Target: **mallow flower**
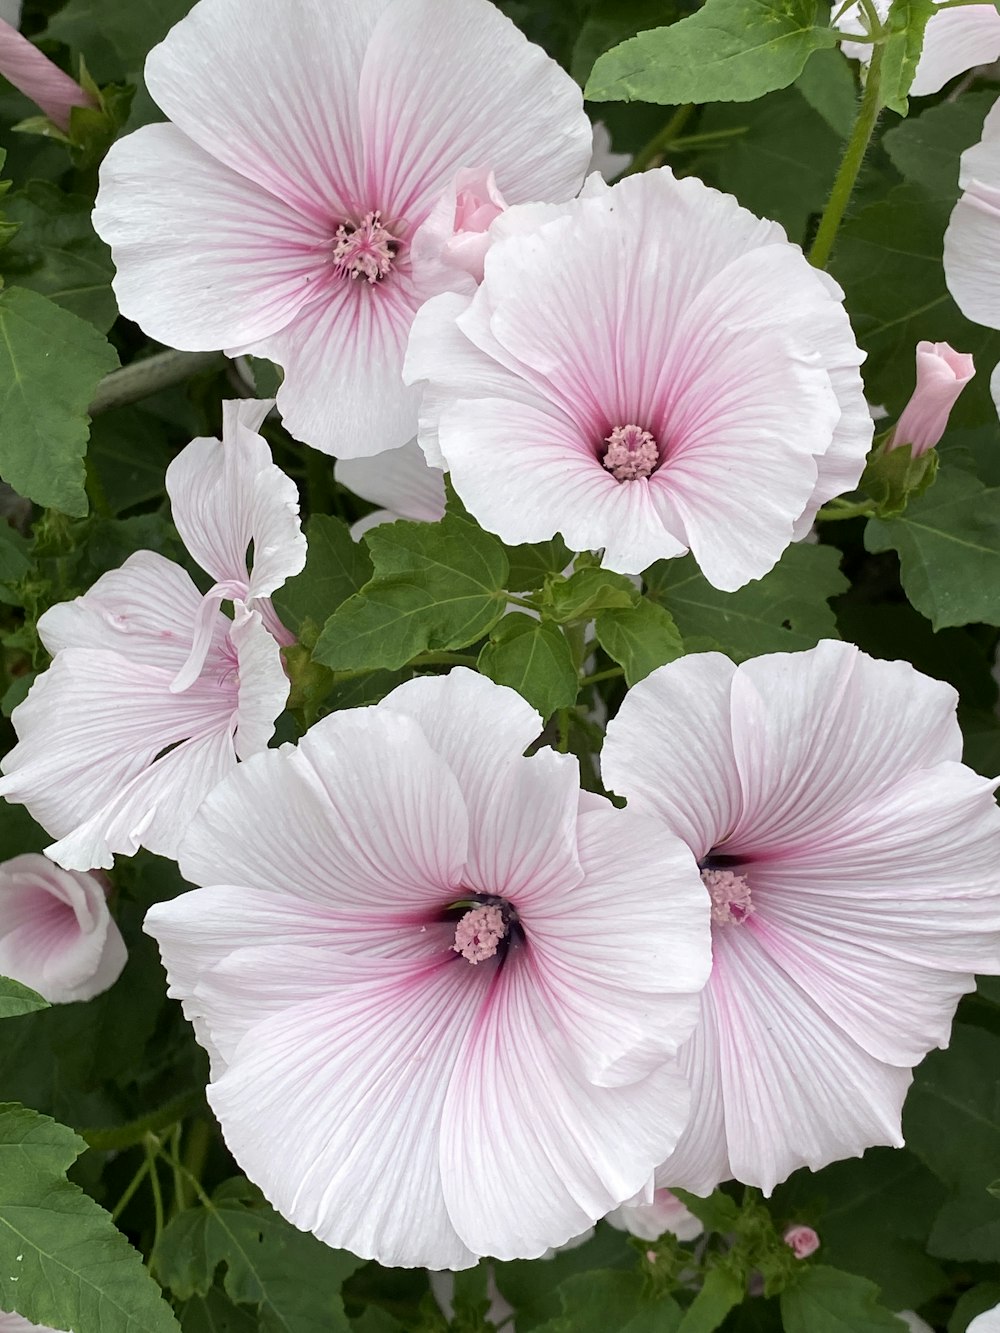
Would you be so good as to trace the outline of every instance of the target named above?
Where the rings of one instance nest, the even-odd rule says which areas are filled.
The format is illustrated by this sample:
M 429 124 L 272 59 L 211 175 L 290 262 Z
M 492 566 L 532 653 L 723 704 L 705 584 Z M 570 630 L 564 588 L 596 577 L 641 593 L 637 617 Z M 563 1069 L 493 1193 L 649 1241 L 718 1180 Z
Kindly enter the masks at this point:
M 155 552 L 139 550 L 80 597 L 51 607 L 38 621 L 39 636 L 54 660 L 11 715 L 19 743 L 3 758 L 0 795 L 26 808 L 57 841 L 45 851 L 61 865 L 74 870 L 111 866 L 115 853 L 133 854 L 140 846 L 172 858 L 191 818 L 209 791 L 242 759 L 266 747 L 289 692 L 279 648 L 289 638 L 274 613 L 268 595 L 305 565 L 295 485 L 272 463 L 267 443 L 256 433 L 271 401 L 225 403 L 223 440 L 193 440 L 168 468 L 166 481 L 175 523 L 192 556 L 218 583 L 204 598 L 184 568 Z M 234 603 L 231 620 L 219 608 L 223 598 Z
M 483 1255 L 531 1258 L 567 1241 L 648 1185 L 686 1123 L 688 1094 L 672 1058 L 697 1019 L 698 995 L 710 968 L 708 914 L 694 858 L 659 822 L 579 791 L 577 760 L 544 748 L 526 759 L 542 720 L 518 694 L 463 668 L 446 676 L 414 678 L 373 707 L 339 711 L 318 722 L 298 744 L 254 756 L 213 792 L 195 817 L 178 855 L 183 876 L 200 888 L 149 910 L 145 929 L 157 939 L 171 987 L 212 1059 L 209 1100 L 238 1164 L 286 1218 L 326 1242 L 388 1265 L 464 1269 Z
M 88 1000 L 108 989 L 119 977 L 127 958 L 126 948 L 108 908 L 105 877 L 63 870 L 38 853 L 28 853 L 0 862 L 0 974 L 23 983 L 54 1004 Z
M 608 1214 L 605 1220 L 615 1229 L 626 1232 L 640 1239 L 654 1241 L 669 1232 L 682 1242 L 694 1240 L 703 1232 L 703 1224 L 668 1188 L 656 1188 L 649 1202 L 631 1201 Z
M 925 29 L 923 45 L 909 93 L 913 96 L 925 96 L 937 92 L 954 77 L 979 65 L 990 64 L 1000 56 L 1000 15 L 992 4 L 971 3 L 954 8 L 943 8 L 931 16 Z M 861 6 L 855 3 L 836 20 L 835 26 L 845 33 L 865 31 L 866 27 Z M 873 50 L 870 44 L 846 40 L 840 44 L 845 54 L 868 65 Z M 879 17 L 884 23 L 891 6 L 891 0 L 872 0 Z
M 467 171 L 483 175 L 507 202 L 568 199 L 579 189 L 591 152 L 591 130 L 576 83 L 486 0 L 232 0 L 200 0 L 146 59 L 145 83 L 170 122 L 143 127 L 114 145 L 103 163 L 94 225 L 113 250 L 119 308 L 158 341 L 192 350 L 221 348 L 268 357 L 286 369 L 277 404 L 294 436 L 336 456 L 366 456 L 400 446 L 415 434 L 417 395 L 399 381 L 407 334 L 419 300 L 413 238 L 445 191 L 455 203 Z
M 446 292 L 425 303 L 413 324 L 404 373 L 409 382 L 424 385 L 419 440 L 431 465 L 449 468 L 456 491 L 478 522 L 513 545 L 561 536 L 576 551 L 603 548 L 605 567 L 637 574 L 657 559 L 692 551 L 707 579 L 727 591 L 767 574 L 790 542 L 805 535 L 820 504 L 857 484 L 873 434 L 858 370 L 862 360 L 835 282 L 811 267 L 778 225 L 755 218 L 731 197 L 662 169 L 629 177 L 612 188 L 593 175 L 582 197 L 564 206 L 529 205 L 507 209 L 492 222 L 482 284 L 472 296 Z
M 433 523 L 444 517 L 446 504 L 444 474 L 440 469 L 429 466 L 416 440 L 412 440 L 405 445 L 372 458 L 341 459 L 334 466 L 335 480 L 360 497 L 381 506 L 352 526 L 352 532 L 356 538 L 379 523 L 401 519 Z
M 808 652 L 764 655 L 737 666 L 718 653 L 693 654 L 657 670 L 631 690 L 607 730 L 601 769 L 607 787 L 684 839 L 699 862 L 712 917 L 713 967 L 697 1031 L 680 1058 L 694 1090 L 690 1126 L 657 1175 L 659 1183 L 705 1194 L 731 1176 L 767 1192 L 799 1166 L 815 1169 L 875 1145 L 901 1145 L 901 1110 L 913 1069 L 931 1048 L 946 1046 L 957 1000 L 975 985 L 974 974 L 1000 972 L 1000 817 L 990 781 L 962 765 L 955 690 L 901 662 L 873 660 L 849 643 L 824 641 Z
M 949 344 L 919 341 L 916 348 L 916 384 L 913 392 L 892 432 L 888 445 L 890 449 L 909 445 L 913 457 L 921 456 L 937 445 L 945 432 L 951 411 L 960 394 L 976 373 L 972 354 L 957 353 Z

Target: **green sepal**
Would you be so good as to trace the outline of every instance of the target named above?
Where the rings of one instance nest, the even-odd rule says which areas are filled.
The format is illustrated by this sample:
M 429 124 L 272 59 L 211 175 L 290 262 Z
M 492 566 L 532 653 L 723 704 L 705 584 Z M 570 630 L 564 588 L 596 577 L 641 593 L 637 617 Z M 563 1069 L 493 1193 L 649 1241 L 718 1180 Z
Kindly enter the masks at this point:
M 939 463 L 939 454 L 933 448 L 920 455 L 913 456 L 910 443 L 892 446 L 890 431 L 870 453 L 859 487 L 875 502 L 877 517 L 884 519 L 896 518 L 904 512 L 909 502 L 926 492 L 936 479 Z

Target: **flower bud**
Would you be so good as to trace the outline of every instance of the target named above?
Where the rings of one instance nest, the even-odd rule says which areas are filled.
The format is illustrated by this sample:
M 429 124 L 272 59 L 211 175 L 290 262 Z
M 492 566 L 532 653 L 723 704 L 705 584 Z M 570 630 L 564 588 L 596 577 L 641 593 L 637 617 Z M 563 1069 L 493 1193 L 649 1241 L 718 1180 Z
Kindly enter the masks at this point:
M 65 132 L 69 130 L 71 109 L 75 106 L 87 107 L 96 105 L 95 99 L 47 57 L 33 43 L 0 17 L 0 73 L 15 87 L 34 102 L 50 120 Z
M 816 1252 L 820 1245 L 819 1237 L 815 1230 L 805 1225 L 794 1225 L 785 1231 L 783 1237 L 784 1242 L 791 1248 L 796 1259 L 804 1259 Z
M 976 372 L 972 355 L 955 352 L 947 343 L 932 343 L 922 340 L 916 347 L 916 384 L 912 395 L 901 415 L 889 441 L 888 449 L 910 444 L 912 457 L 919 457 L 935 446 L 940 440 L 946 428 L 951 410 L 960 394 Z

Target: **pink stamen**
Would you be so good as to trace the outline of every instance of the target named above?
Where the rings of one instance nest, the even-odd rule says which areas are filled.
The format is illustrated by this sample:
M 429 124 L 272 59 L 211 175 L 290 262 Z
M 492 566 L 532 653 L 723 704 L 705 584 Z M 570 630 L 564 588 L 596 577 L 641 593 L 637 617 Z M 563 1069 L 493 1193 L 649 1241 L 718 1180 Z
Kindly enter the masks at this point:
M 468 911 L 457 923 L 452 949 L 473 964 L 477 964 L 494 956 L 501 941 L 506 937 L 508 930 L 502 913 L 498 907 L 491 905 L 480 905 Z
M 701 871 L 701 877 L 709 892 L 711 900 L 711 913 L 713 924 L 724 925 L 734 922 L 740 924 L 755 910 L 751 901 L 750 889 L 746 876 L 724 869 L 710 869 Z
M 646 478 L 655 470 L 659 462 L 659 452 L 653 434 L 633 423 L 614 428 L 606 440 L 608 447 L 603 459 L 603 465 L 617 481 L 622 482 Z
M 334 236 L 333 262 L 346 274 L 353 278 L 363 277 L 371 284 L 381 280 L 390 272 L 399 247 L 397 241 L 382 224 L 380 211 L 373 211 L 365 215 L 357 226 L 350 223 L 340 224 Z

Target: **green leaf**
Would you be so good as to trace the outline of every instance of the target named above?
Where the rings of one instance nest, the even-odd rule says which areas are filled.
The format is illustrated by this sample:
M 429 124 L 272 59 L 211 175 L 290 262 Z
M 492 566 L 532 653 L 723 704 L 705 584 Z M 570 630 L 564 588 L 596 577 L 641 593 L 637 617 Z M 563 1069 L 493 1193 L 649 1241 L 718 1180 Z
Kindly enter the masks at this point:
M 640 599 L 640 592 L 626 576 L 595 567 L 579 569 L 567 579 L 560 576 L 551 577 L 547 580 L 544 602 L 546 616 L 560 623 L 566 624 L 591 619 L 599 611 L 628 608 L 637 605 Z
M 681 1201 L 703 1224 L 709 1232 L 727 1233 L 736 1229 L 739 1223 L 741 1215 L 740 1205 L 729 1195 L 721 1190 L 714 1191 L 711 1195 L 704 1197 L 691 1194 L 683 1190 L 673 1191 Z
M 102 413 L 93 420 L 87 458 L 88 469 L 92 469 L 102 495 L 112 514 L 117 515 L 130 508 L 162 497 L 164 489 L 164 472 L 176 452 L 177 428 L 144 408 L 127 406 Z M 142 443 L 141 451 L 135 447 L 140 439 Z
M 335 517 L 315 513 L 304 526 L 309 548 L 305 568 L 275 592 L 272 597 L 275 608 L 285 626 L 300 638 L 304 627 L 311 622 L 317 632 L 342 603 L 359 591 L 372 576 L 372 563 L 366 546 L 353 540 L 348 525 Z
M 785 1333 L 906 1333 L 907 1325 L 879 1302 L 878 1288 L 866 1279 L 827 1266 L 810 1264 L 801 1271 L 796 1282 L 781 1294 L 780 1303 Z
M 871 519 L 865 530 L 865 548 L 874 553 L 895 549 L 900 557 L 902 583 L 911 602 L 937 629 L 977 622 L 1000 625 L 1000 488 L 987 488 L 976 478 L 954 467 L 942 471 L 930 491 L 910 504 L 903 515 L 892 520 Z
M 840 552 L 834 547 L 799 542 L 789 547 L 771 573 L 731 594 L 713 588 L 701 574 L 692 557 L 656 563 L 646 574 L 650 596 L 670 610 L 685 641 L 700 640 L 725 652 L 737 662 L 760 654 L 777 651 L 794 651 L 814 646 L 822 638 L 838 638 L 836 620 L 827 600 L 846 590 L 848 583 L 839 570 Z
M 578 1274 L 569 1278 L 558 1287 L 557 1294 L 562 1305 L 562 1314 L 539 1326 L 538 1333 L 676 1333 L 681 1325 L 682 1311 L 671 1296 L 655 1295 L 647 1290 L 642 1274 L 636 1271 L 598 1270 Z
M 678 1333 L 713 1333 L 733 1308 L 742 1302 L 745 1292 L 745 1285 L 736 1275 L 724 1267 L 719 1266 L 709 1270 L 700 1289 L 691 1305 L 687 1310 L 679 1327 Z
M 908 109 L 907 95 L 912 84 L 923 46 L 925 27 L 937 8 L 932 0 L 892 0 L 887 21 L 889 33 L 883 56 L 880 92 L 882 103 L 902 116 L 906 116 Z
M 625 1234 L 605 1225 L 599 1225 L 594 1235 L 582 1245 L 558 1251 L 546 1261 L 511 1261 L 494 1263 L 494 1275 L 499 1291 L 516 1308 L 518 1333 L 528 1333 L 558 1317 L 563 1308 L 561 1293 L 567 1281 L 577 1275 L 586 1275 L 599 1270 L 634 1270 L 636 1254 Z
M 817 111 L 842 141 L 849 137 L 857 111 L 858 98 L 852 64 L 838 48 L 816 50 L 809 58 L 794 86 L 812 108 Z
M 21 225 L 18 233 L 2 255 L 3 274 L 17 284 L 48 297 L 57 304 L 106 333 L 117 317 L 117 306 L 111 286 L 114 269 L 109 248 L 97 237 L 90 220 L 93 201 L 81 195 L 70 195 L 45 182 L 34 181 L 8 198 L 4 208 L 10 220 Z
M 226 1295 L 237 1304 L 248 1304 L 258 1307 L 261 1333 L 348 1333 L 349 1328 L 340 1294 L 342 1283 L 364 1262 L 355 1256 L 329 1248 L 312 1236 L 291 1226 L 260 1199 L 259 1193 L 244 1180 L 231 1180 L 220 1186 L 206 1206 L 181 1213 L 166 1226 L 154 1253 L 154 1262 L 161 1279 L 182 1301 L 209 1294 L 219 1265 L 225 1265 L 223 1284 Z
M 534 544 L 526 544 L 507 549 L 509 565 L 508 590 L 514 592 L 532 591 L 542 586 L 549 575 L 561 573 L 570 563 L 573 556 L 561 537 L 557 536 L 548 541 Z
M 44 37 L 64 42 L 77 52 L 85 51 L 88 65 L 101 82 L 141 71 L 146 55 L 151 48 L 165 37 L 170 28 L 190 10 L 194 0 L 131 0 L 125 5 L 119 0 L 70 0 L 50 21 Z
M 87 513 L 84 461 L 88 436 L 87 409 L 100 379 L 118 366 L 118 356 L 109 343 L 91 326 L 38 294 L 19 287 L 0 290 L 0 424 L 0 474 L 17 492 L 41 505 L 79 517 Z
M 948 1333 L 964 1333 L 973 1319 L 1000 1304 L 1000 1282 L 984 1282 L 963 1293 L 958 1300 L 953 1313 L 947 1325 Z
M 953 205 L 959 194 L 959 160 L 963 151 L 979 141 L 985 117 L 996 99 L 996 92 L 967 92 L 955 101 L 946 101 L 925 110 L 888 130 L 882 140 L 882 145 L 896 168 L 906 180 L 924 188 L 932 199 Z
M 877 516 L 883 519 L 895 518 L 902 514 L 910 503 L 928 490 L 937 476 L 939 456 L 935 448 L 913 457 L 909 441 L 901 441 L 898 447 L 888 449 L 886 441 L 869 455 L 859 486 L 875 503 Z
M 333 670 L 400 667 L 423 651 L 467 647 L 487 634 L 503 613 L 509 566 L 502 543 L 466 518 L 452 513 L 436 524 L 401 522 L 380 525 L 366 535 L 374 566 L 374 577 L 358 594 L 348 599 L 328 620 L 313 652 L 316 659 Z
M 627 684 L 631 687 L 659 667 L 682 656 L 685 649 L 679 632 L 670 612 L 644 597 L 632 608 L 599 612 L 595 621 L 596 639 L 607 654 L 623 668 Z
M 15 584 L 27 573 L 32 564 L 28 553 L 30 548 L 28 541 L 5 521 L 0 518 L 0 584 Z
M 0 1019 L 15 1017 L 48 1008 L 50 1004 L 44 998 L 18 981 L 0 976 Z
M 721 101 L 749 101 L 794 82 L 814 50 L 835 45 L 839 35 L 822 22 L 818 0 L 708 0 L 698 12 L 672 25 L 641 33 L 598 58 L 584 92 L 590 101 L 645 101 L 672 105 Z
M 579 84 L 584 85 L 598 57 L 638 33 L 661 26 L 669 11 L 668 0 L 599 0 L 588 12 L 580 29 L 571 60 L 570 73 Z
M 258 1333 L 258 1321 L 256 1315 L 248 1310 L 233 1305 L 218 1287 L 212 1287 L 205 1296 L 195 1296 L 182 1304 L 178 1311 L 183 1333 Z
M 85 1149 L 85 1143 L 72 1130 L 19 1105 L 0 1105 L 0 1309 L 17 1311 L 31 1322 L 76 1333 L 177 1333 L 177 1323 L 138 1254 L 95 1201 L 64 1178 L 66 1170 Z
M 515 688 L 546 719 L 559 709 L 571 707 L 577 701 L 578 677 L 570 647 L 565 635 L 554 626 L 522 613 L 512 613 L 503 617 L 494 628 L 478 659 L 478 669 L 497 683 Z

